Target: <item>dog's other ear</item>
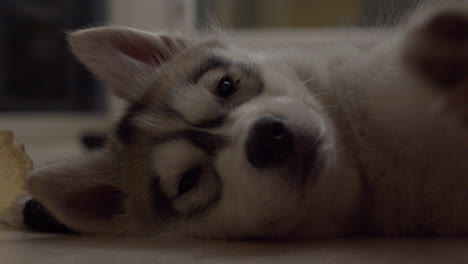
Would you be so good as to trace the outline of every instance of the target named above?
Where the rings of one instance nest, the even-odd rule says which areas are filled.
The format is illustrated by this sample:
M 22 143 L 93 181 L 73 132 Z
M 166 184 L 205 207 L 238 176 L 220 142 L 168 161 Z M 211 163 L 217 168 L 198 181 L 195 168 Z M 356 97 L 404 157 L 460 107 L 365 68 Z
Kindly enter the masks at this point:
M 152 73 L 163 63 L 168 61 L 175 55 L 186 48 L 188 41 L 180 36 L 165 34 L 156 34 L 123 27 L 102 27 L 77 31 L 69 35 L 69 43 L 75 56 L 99 78 L 110 86 L 118 96 L 125 100 L 130 102 L 138 100 L 143 93 Z
M 44 206 L 59 222 L 76 231 L 89 233 L 104 232 L 113 233 L 118 232 L 123 228 L 119 223 L 121 214 L 124 208 L 125 193 L 121 189 L 116 186 L 116 180 L 112 179 L 114 175 L 108 172 L 110 163 L 105 156 L 100 156 L 92 159 L 70 162 L 51 166 L 38 171 L 34 173 L 28 178 L 27 187 L 35 200 Z

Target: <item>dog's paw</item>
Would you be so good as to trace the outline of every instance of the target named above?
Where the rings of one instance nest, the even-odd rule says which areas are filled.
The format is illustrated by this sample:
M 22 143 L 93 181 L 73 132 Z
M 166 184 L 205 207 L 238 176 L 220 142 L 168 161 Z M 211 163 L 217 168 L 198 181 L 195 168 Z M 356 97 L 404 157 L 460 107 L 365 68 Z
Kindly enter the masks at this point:
M 27 229 L 27 227 L 24 223 L 24 217 L 23 213 L 25 204 L 32 198 L 28 195 L 24 193 L 18 195 L 14 202 L 11 206 L 3 220 L 6 224 L 12 227 L 19 229 Z
M 444 89 L 452 89 L 463 83 L 467 83 L 468 74 L 468 4 L 465 5 L 455 6 L 437 11 L 428 12 L 420 17 L 412 25 L 406 37 L 406 43 L 404 55 L 405 62 L 423 78 Z
M 439 105 L 438 110 L 454 115 L 458 119 L 468 128 L 468 4 L 447 7 L 423 14 L 414 21 L 406 35 L 405 44 L 403 55 L 403 60 L 416 75 L 425 82 L 430 89 L 440 92 L 443 98 Z

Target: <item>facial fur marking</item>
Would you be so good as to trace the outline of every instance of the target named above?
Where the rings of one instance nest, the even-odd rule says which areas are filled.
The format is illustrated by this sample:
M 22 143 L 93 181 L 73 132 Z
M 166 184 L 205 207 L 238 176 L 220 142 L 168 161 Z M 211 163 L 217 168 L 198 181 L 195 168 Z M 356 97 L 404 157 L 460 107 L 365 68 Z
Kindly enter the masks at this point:
M 222 196 L 222 192 L 221 189 L 218 189 L 218 190 L 211 198 L 204 203 L 197 206 L 191 209 L 187 215 L 187 219 L 188 218 L 194 217 L 200 215 L 206 211 L 208 209 L 212 207 L 220 201 Z M 219 179 L 219 175 L 215 176 Z
M 218 135 L 216 135 L 206 132 L 193 129 L 187 129 L 189 130 L 184 130 L 165 136 L 155 139 L 155 144 L 159 145 L 163 144 L 169 141 L 180 139 L 184 139 L 194 146 L 202 150 L 208 154 L 213 154 L 227 145 L 228 141 L 226 137 Z
M 191 124 L 194 126 L 200 128 L 208 129 L 209 128 L 216 128 L 221 126 L 225 123 L 226 119 L 226 116 L 220 116 L 209 120 L 205 120 L 200 122 L 196 124 Z
M 118 138 L 122 143 L 127 144 L 131 143 L 135 128 L 132 122 L 133 118 L 135 117 L 137 113 L 141 112 L 144 108 L 143 104 L 135 104 L 128 107 L 126 113 L 121 120 L 117 123 L 116 130 L 116 134 Z
M 262 76 L 257 68 L 252 65 L 250 65 L 245 63 L 241 63 L 240 62 L 239 67 L 244 74 L 250 79 L 254 80 L 256 84 L 255 94 L 253 95 L 258 95 L 262 93 L 264 89 L 264 81 Z
M 165 101 L 162 102 L 162 107 L 161 111 L 168 114 L 170 116 L 176 117 L 178 118 L 182 118 L 181 114 L 175 109 L 174 108 L 169 102 Z
M 226 69 L 230 67 L 231 63 L 227 60 L 223 58 L 214 56 L 209 58 L 202 63 L 200 65 L 197 71 L 195 71 L 192 77 L 190 80 L 191 83 L 197 83 L 202 76 L 206 73 L 212 70 L 220 68 Z
M 195 130 L 185 130 L 180 133 L 181 136 L 187 139 L 191 143 L 195 146 L 201 149 L 209 154 L 213 154 L 217 151 L 225 147 L 227 143 L 227 139 L 222 136 L 212 134 L 207 132 Z
M 151 192 L 153 193 L 152 197 L 153 207 L 155 210 L 158 217 L 158 219 L 162 219 L 163 222 L 165 218 L 169 218 L 177 214 L 174 209 L 173 209 L 169 200 L 163 193 L 161 189 L 160 188 L 160 183 L 159 176 L 155 175 L 154 174 L 151 180 Z
M 219 188 L 218 189 L 217 187 L 215 192 L 210 194 L 209 198 L 204 201 L 204 202 L 192 207 L 188 209 L 188 211 L 185 216 L 186 218 L 190 218 L 198 216 L 202 214 L 208 210 L 210 208 L 211 208 L 220 201 L 221 201 L 222 195 L 222 188 L 221 179 L 215 167 L 210 167 L 209 169 L 211 170 L 216 180 L 219 184 Z M 209 168 L 204 168 L 207 169 Z

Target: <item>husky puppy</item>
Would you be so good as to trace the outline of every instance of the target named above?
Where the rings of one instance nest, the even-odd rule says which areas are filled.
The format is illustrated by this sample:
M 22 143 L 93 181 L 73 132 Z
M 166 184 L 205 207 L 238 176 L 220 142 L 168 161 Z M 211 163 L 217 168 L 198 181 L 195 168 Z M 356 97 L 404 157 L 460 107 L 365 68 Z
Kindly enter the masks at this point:
M 119 96 L 128 102 L 128 109 L 117 124 L 104 149 L 83 159 L 60 163 L 35 172 L 27 180 L 29 196 L 12 210 L 11 223 L 18 225 L 22 222 L 35 230 L 71 230 L 84 233 L 149 234 L 169 234 L 219 239 L 285 237 L 318 238 L 368 233 L 382 235 L 460 235 L 468 233 L 468 5 L 462 4 L 421 12 L 402 30 L 370 49 L 339 46 L 316 51 L 251 51 L 239 48 L 219 39 L 195 40 L 171 34 L 155 34 L 127 28 L 105 27 L 82 30 L 72 33 L 69 40 L 73 54 Z

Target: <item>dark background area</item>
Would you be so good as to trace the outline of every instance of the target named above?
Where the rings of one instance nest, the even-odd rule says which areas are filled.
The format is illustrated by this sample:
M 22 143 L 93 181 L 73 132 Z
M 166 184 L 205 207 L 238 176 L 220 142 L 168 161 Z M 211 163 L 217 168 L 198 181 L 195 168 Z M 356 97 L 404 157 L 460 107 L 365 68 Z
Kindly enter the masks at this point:
M 79 64 L 68 49 L 66 42 L 66 32 L 80 28 L 105 24 L 106 18 L 106 0 L 0 0 L 0 112 L 25 111 L 88 112 L 97 112 L 106 110 L 105 92 L 102 87 L 83 66 Z

